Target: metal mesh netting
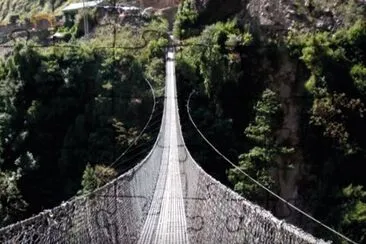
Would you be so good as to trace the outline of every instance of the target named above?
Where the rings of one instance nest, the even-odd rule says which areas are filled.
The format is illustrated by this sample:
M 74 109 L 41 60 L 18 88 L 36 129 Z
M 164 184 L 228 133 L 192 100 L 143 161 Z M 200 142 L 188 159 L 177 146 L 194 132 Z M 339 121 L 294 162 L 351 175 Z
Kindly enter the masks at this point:
M 186 213 L 188 234 L 191 243 L 285 243 L 328 243 L 315 238 L 311 235 L 292 225 L 277 219 L 269 212 L 258 206 L 253 204 L 220 183 L 202 170 L 197 164 L 186 149 L 182 141 L 180 152 L 180 163 L 183 185 L 185 209 Z
M 168 61 L 167 68 L 167 86 L 164 113 L 159 135 L 153 148 L 147 157 L 138 165 L 126 173 L 89 195 L 77 198 L 67 202 L 51 210 L 45 211 L 31 218 L 4 228 L 0 230 L 0 243 L 149 243 L 153 242 L 158 243 L 311 243 L 325 243 L 291 225 L 277 219 L 267 211 L 251 203 L 221 184 L 203 171 L 192 158 L 185 146 L 181 131 L 177 106 L 175 78 L 173 61 Z M 173 53 L 169 53 L 169 57 L 174 58 Z

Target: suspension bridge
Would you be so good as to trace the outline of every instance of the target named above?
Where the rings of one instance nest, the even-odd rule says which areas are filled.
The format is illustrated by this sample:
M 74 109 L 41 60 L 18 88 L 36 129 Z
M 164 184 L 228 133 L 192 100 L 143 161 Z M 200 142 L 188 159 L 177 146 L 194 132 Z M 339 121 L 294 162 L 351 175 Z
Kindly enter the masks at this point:
M 44 211 L 33 217 L 0 229 L 0 243 L 8 244 L 19 243 L 156 243 L 163 244 L 198 243 L 330 243 L 317 238 L 290 224 L 275 218 L 271 213 L 250 202 L 220 183 L 204 172 L 191 156 L 185 145 L 182 135 L 178 111 L 175 72 L 174 51 L 170 49 L 167 53 L 165 96 L 163 118 L 158 136 L 152 149 L 146 157 L 137 165 L 111 182 L 87 195 L 74 198 L 50 210 Z

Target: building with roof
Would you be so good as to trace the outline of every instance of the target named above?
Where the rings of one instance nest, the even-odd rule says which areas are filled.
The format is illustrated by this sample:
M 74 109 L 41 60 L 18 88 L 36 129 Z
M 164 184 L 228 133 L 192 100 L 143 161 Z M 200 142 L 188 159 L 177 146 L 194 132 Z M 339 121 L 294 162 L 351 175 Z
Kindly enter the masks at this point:
M 102 0 L 98 0 L 94 1 L 86 1 L 74 3 L 71 3 L 61 10 L 65 13 L 75 13 L 84 8 L 94 8 L 100 6 L 102 6 L 104 1 Z

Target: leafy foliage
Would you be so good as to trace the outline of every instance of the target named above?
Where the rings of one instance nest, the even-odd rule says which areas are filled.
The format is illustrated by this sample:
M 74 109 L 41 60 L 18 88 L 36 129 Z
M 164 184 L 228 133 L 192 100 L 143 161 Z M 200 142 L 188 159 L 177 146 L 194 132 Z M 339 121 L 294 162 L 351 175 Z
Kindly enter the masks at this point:
M 182 39 L 190 37 L 198 32 L 195 26 L 197 23 L 198 13 L 194 6 L 194 1 L 192 0 L 183 0 L 180 4 L 175 19 L 173 31 L 174 34 L 177 38 Z
M 200 36 L 186 40 L 191 46 L 184 49 L 181 56 L 177 54 L 177 80 L 181 97 L 190 92 L 190 87 L 201 92 L 198 98 L 194 95 L 191 104 L 191 112 L 194 120 L 198 122 L 198 126 L 217 148 L 234 161 L 238 159 L 238 152 L 250 151 L 240 156 L 240 166 L 247 169 L 255 178 L 259 177 L 269 187 L 275 188 L 274 176 L 270 175 L 270 170 L 277 166 L 276 158 L 290 154 L 293 149 L 285 147 L 282 143 L 277 145 L 277 131 L 281 125 L 281 110 L 280 103 L 276 94 L 269 90 L 262 94 L 269 74 L 269 69 L 261 67 L 277 54 L 265 48 L 247 31 L 234 20 L 224 22 L 219 22 L 204 29 Z M 183 127 L 187 138 L 193 138 L 188 145 L 196 160 L 201 163 L 207 171 L 228 185 L 232 185 L 240 192 L 249 197 L 258 196 L 264 196 L 262 191 L 240 173 L 234 170 L 229 170 L 228 165 L 212 152 L 209 147 L 201 145 L 205 143 L 199 138 L 195 139 L 195 133 L 188 127 Z M 227 176 L 222 173 L 229 171 L 229 183 Z M 242 132 L 246 127 L 245 138 Z
M 321 218 L 336 224 L 341 231 L 356 241 L 362 243 L 365 239 L 364 232 L 354 231 L 364 229 L 366 224 L 365 217 L 365 202 L 363 189 L 366 185 L 365 177 L 359 172 L 363 169 L 366 148 L 364 128 L 365 120 L 364 116 L 366 99 L 364 87 L 365 80 L 366 34 L 365 28 L 366 24 L 365 20 L 359 20 L 348 28 L 340 29 L 335 34 L 325 33 L 308 34 L 291 37 L 289 43 L 294 55 L 299 57 L 310 71 L 310 77 L 305 86 L 310 96 L 309 113 L 308 121 L 310 125 L 307 132 L 309 138 L 304 147 L 308 154 L 309 163 L 312 167 L 312 174 L 311 178 L 315 179 L 312 186 L 313 191 L 325 198 L 319 201 L 314 207 Z M 337 204 L 329 199 L 329 190 L 333 198 L 341 196 L 341 201 Z M 329 214 L 325 217 L 321 212 L 326 208 Z
M 361 64 L 357 64 L 353 66 L 350 72 L 353 80 L 354 80 L 354 84 L 358 91 L 359 90 L 364 96 L 366 93 L 366 67 Z
M 253 141 L 254 147 L 247 153 L 240 155 L 239 160 L 239 165 L 240 169 L 249 174 L 268 188 L 275 191 L 276 183 L 270 172 L 271 168 L 277 167 L 276 160 L 279 157 L 290 153 L 294 150 L 277 142 L 275 133 L 281 125 L 282 113 L 281 107 L 276 93 L 268 89 L 266 89 L 263 93 L 255 108 L 256 114 L 254 122 L 249 124 L 249 125 L 245 130 L 245 134 L 249 139 Z M 234 189 L 250 199 L 254 199 L 257 201 L 265 198 L 266 194 L 259 186 L 251 181 L 237 169 L 234 168 L 229 171 L 229 179 L 234 185 Z
M 6 224 L 10 223 L 16 219 L 18 219 L 20 214 L 24 213 L 27 206 L 26 202 L 23 199 L 17 185 L 17 181 L 20 177 L 19 173 L 13 172 L 0 172 L 0 216 L 2 220 L 2 223 Z
M 138 51 L 130 50 L 126 51 L 109 49 L 99 49 L 96 40 L 86 41 L 73 41 L 74 47 L 55 47 L 36 49 L 20 43 L 15 48 L 11 56 L 0 62 L 0 164 L 1 182 L 10 182 L 13 186 L 1 191 L 4 202 L 0 210 L 0 216 L 8 216 L 1 219 L 0 226 L 47 208 L 52 207 L 77 193 L 81 186 L 83 173 L 87 164 L 91 164 L 84 174 L 88 180 L 84 180 L 85 191 L 93 190 L 92 178 L 97 181 L 96 187 L 100 186 L 117 174 L 103 167 L 94 165 L 104 162 L 106 167 L 131 145 L 147 120 L 151 110 L 152 101 L 150 87 L 146 84 L 145 77 L 148 69 L 151 83 L 159 90 L 163 89 L 161 77 L 164 77 L 163 53 L 159 48 L 168 40 L 162 36 L 155 45 L 151 44 Z M 115 164 L 115 172 L 121 169 L 125 170 L 132 166 L 140 158 L 127 155 L 129 161 Z M 157 132 L 149 131 L 140 138 L 147 148 Z M 154 74 L 150 67 L 150 60 L 154 60 Z M 155 38 L 154 34 L 145 37 L 149 41 Z M 137 34 L 131 34 L 128 38 L 137 38 Z M 6 204 L 7 199 L 16 199 Z M 12 207 L 13 201 L 16 206 Z
M 234 21 L 220 22 L 205 28 L 200 35 L 184 40 L 191 47 L 185 47 L 180 55 L 177 55 L 177 77 L 181 100 L 193 89 L 200 91 L 200 96 L 192 96 L 191 113 L 198 126 L 219 149 L 230 158 L 235 158 L 239 152 L 247 152 L 239 156 L 239 167 L 272 190 L 282 193 L 276 174 L 279 166 L 295 170 L 287 161 L 296 157 L 299 174 L 295 181 L 297 194 L 304 198 L 318 196 L 316 200 L 300 202 L 307 208 L 312 210 L 315 216 L 358 242 L 364 241 L 363 229 L 365 221 L 363 190 L 366 184 L 362 169 L 365 157 L 364 106 L 366 100 L 364 84 L 365 50 L 366 45 L 365 22 L 360 20 L 345 28 L 333 33 L 322 32 L 302 34 L 290 33 L 287 47 L 276 41 L 269 46 L 253 37 Z M 286 81 L 272 79 L 281 66 L 282 58 L 289 51 L 292 55 L 291 61 L 299 60 L 296 72 L 298 82 L 290 93 L 296 90 L 302 98 L 291 108 L 297 109 L 301 119 L 292 123 L 298 123 L 299 130 L 295 143 L 281 140 L 282 126 L 282 106 L 286 102 L 272 91 Z M 191 139 L 188 145 L 195 158 L 209 172 L 223 182 L 227 183 L 221 173 L 225 168 L 217 157 L 212 156 L 212 151 L 204 147 L 189 127 L 183 125 L 184 133 Z M 265 205 L 266 196 L 264 191 L 250 181 L 237 170 L 231 168 L 228 172 L 229 179 L 236 190 L 249 198 Z M 314 235 L 338 241 L 333 235 L 319 228 L 315 228 Z M 305 84 L 304 95 L 298 87 Z M 352 194 L 344 194 L 344 189 L 348 189 Z M 245 127 L 245 138 L 240 136 Z M 296 154 L 291 145 L 296 145 Z M 218 128 L 227 128 L 219 132 Z M 351 189 L 346 188 L 352 183 Z M 188 33 L 192 30 L 184 30 Z M 184 120 L 184 114 L 180 117 Z
M 363 190 L 363 186 L 357 185 L 359 186 L 353 186 L 352 184 L 342 189 L 341 195 L 347 199 L 346 203 L 342 203 L 341 210 L 343 212 L 341 221 L 340 228 L 344 233 L 347 233 L 360 243 L 363 243 L 366 239 L 365 232 L 366 234 L 366 191 Z
M 88 164 L 85 169 L 82 178 L 82 194 L 86 194 L 91 192 L 96 189 L 104 185 L 113 179 L 117 176 L 117 172 L 112 168 L 101 165 L 98 165 L 98 164 L 93 167 Z
M 199 37 L 193 40 L 193 45 L 191 49 L 187 50 L 190 56 L 191 56 L 188 62 L 197 67 L 203 80 L 204 88 L 207 95 L 217 104 L 222 105 L 222 102 L 225 89 L 238 83 L 239 79 L 243 79 L 242 60 L 240 54 L 242 52 L 252 43 L 253 39 L 249 33 L 242 30 L 238 27 L 237 22 L 234 20 L 223 23 L 224 22 L 220 22 L 206 28 Z

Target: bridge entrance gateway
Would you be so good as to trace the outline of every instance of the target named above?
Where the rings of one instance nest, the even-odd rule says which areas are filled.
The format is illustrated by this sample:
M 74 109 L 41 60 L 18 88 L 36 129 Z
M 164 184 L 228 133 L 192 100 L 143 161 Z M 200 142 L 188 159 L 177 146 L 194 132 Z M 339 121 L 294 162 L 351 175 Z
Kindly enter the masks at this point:
M 189 243 L 205 243 L 209 244 L 224 243 L 237 244 L 241 243 L 276 244 L 299 243 L 327 243 L 322 240 L 318 239 L 296 227 L 277 219 L 269 212 L 250 202 L 217 181 L 201 169 L 191 156 L 184 143 L 181 130 L 178 111 L 175 74 L 174 52 L 170 50 L 167 54 L 165 100 L 163 117 L 158 137 L 152 149 L 145 159 L 126 173 L 88 195 L 75 198 L 60 205 L 53 209 L 44 211 L 33 217 L 0 229 L 0 243 L 8 244 L 19 243 L 119 243 L 160 243 L 164 244 Z

